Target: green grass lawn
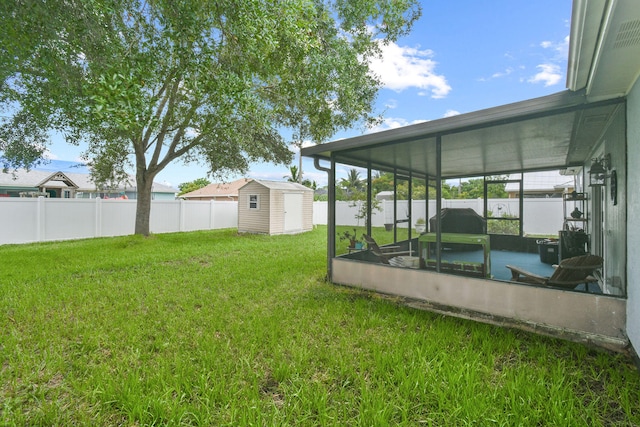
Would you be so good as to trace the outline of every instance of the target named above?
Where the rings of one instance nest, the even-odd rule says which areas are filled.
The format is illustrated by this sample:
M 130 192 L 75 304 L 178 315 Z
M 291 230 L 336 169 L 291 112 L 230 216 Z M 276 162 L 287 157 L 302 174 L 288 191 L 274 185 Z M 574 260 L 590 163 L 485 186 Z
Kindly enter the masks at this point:
M 532 425 L 640 425 L 640 376 L 628 358 L 576 344 L 407 308 L 393 299 L 325 283 L 326 227 L 298 236 L 239 236 L 232 230 L 156 235 L 147 239 L 135 236 L 40 244 L 0 246 L 0 425 L 79 425 L 104 426 L 125 425 L 301 426 Z

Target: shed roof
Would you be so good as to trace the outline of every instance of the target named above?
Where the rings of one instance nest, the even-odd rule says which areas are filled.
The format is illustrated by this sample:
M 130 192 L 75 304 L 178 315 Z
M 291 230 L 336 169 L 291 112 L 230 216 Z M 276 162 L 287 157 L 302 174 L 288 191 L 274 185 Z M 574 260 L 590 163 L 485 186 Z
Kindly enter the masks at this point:
M 294 182 L 281 181 L 259 180 L 254 180 L 254 182 L 263 186 L 270 189 L 281 190 L 309 191 L 313 191 L 313 190 L 298 183 Z

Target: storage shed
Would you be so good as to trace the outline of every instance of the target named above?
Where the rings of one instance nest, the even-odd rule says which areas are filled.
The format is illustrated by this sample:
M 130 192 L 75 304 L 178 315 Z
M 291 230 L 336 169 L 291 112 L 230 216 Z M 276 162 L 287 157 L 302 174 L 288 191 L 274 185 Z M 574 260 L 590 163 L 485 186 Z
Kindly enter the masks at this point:
M 272 235 L 283 234 L 292 234 L 310 231 L 313 227 L 313 190 L 297 183 L 261 180 L 254 180 L 241 187 L 238 191 L 238 233 L 260 233 Z

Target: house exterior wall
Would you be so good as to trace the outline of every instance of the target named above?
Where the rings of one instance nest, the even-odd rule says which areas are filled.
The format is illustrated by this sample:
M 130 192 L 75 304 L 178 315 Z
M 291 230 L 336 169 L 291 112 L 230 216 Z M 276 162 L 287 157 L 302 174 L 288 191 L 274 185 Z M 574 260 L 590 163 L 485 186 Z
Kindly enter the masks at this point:
M 626 113 L 625 108 L 621 108 L 604 135 L 604 152 L 611 156 L 611 168 L 617 172 L 617 204 L 614 205 L 611 195 L 612 188 L 610 178 L 606 183 L 603 204 L 605 230 L 603 243 L 604 251 L 603 256 L 607 262 L 604 269 L 605 279 L 604 287 L 606 293 L 614 295 L 625 295 L 627 277 L 626 276 L 626 252 L 627 248 L 626 241 L 627 215 L 626 183 L 627 177 L 625 131 Z
M 627 343 L 624 331 L 626 318 L 625 313 L 626 300 L 621 298 L 526 285 L 516 285 L 506 282 L 465 277 L 407 268 L 400 268 L 346 259 L 334 258 L 332 262 L 332 281 L 336 283 L 414 299 L 417 306 L 424 306 L 431 310 L 490 323 L 514 327 L 583 342 L 590 342 L 621 351 Z
M 238 212 L 238 232 L 243 233 L 260 233 L 271 234 L 271 214 L 272 210 L 270 189 L 254 181 L 253 181 L 239 189 Z M 249 195 L 259 195 L 259 209 L 249 209 Z
M 640 354 L 640 227 L 640 192 L 638 188 L 640 181 L 640 136 L 640 80 L 636 80 L 635 84 L 628 95 L 627 102 L 627 160 L 628 170 L 627 181 L 629 190 L 626 195 L 627 207 L 627 315 L 627 335 L 637 354 Z

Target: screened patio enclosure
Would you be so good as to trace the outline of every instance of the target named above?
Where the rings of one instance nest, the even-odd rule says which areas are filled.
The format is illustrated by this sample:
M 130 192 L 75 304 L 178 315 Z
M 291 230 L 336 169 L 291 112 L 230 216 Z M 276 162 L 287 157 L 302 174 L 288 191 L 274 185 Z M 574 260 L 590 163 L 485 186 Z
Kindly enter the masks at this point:
M 466 317 L 515 326 L 578 340 L 589 340 L 615 348 L 625 346 L 625 257 L 615 257 L 625 250 L 624 209 L 612 208 L 608 202 L 613 187 L 590 187 L 589 172 L 593 159 L 608 155 L 617 172 L 616 206 L 625 206 L 625 98 L 588 103 L 582 92 L 565 91 L 553 95 L 471 113 L 305 148 L 301 154 L 314 158 L 317 168 L 328 173 L 328 277 L 335 283 L 406 297 L 432 309 Z M 581 195 L 579 208 L 584 218 L 559 227 L 571 231 L 578 226 L 589 239 L 585 246 L 589 252 L 602 256 L 604 264 L 599 273 L 597 286 L 576 291 L 518 284 L 497 274 L 496 250 L 529 253 L 537 257 L 534 239 L 524 236 L 527 217 L 521 179 L 512 179 L 527 172 L 561 170 L 574 184 L 559 191 Z M 380 246 L 394 246 L 393 251 L 407 253 L 407 263 L 387 263 L 369 249 L 344 251 L 344 228 L 341 224 L 336 175 L 338 168 L 358 168 L 366 182 L 359 201 L 350 203 L 358 209 L 358 231 L 379 240 Z M 476 211 L 485 223 L 481 232 L 449 234 L 442 214 L 450 202 L 443 200 L 443 183 L 470 177 L 484 179 L 483 197 Z M 465 243 L 476 244 L 481 261 L 449 262 L 449 247 Z M 520 187 L 509 202 L 491 201 L 491 186 L 509 182 Z M 393 176 L 393 190 L 384 202 L 377 198 L 372 184 L 381 173 Z M 428 228 L 424 234 L 415 230 L 416 218 L 424 219 Z M 381 204 L 385 205 L 384 221 L 387 232 L 382 234 L 379 222 Z M 609 219 L 615 223 L 617 239 L 611 238 Z M 419 186 L 427 189 L 415 201 Z M 491 231 L 504 224 L 509 231 Z M 465 241 L 461 234 L 468 234 L 471 241 Z M 510 208 L 506 216 L 501 206 Z

